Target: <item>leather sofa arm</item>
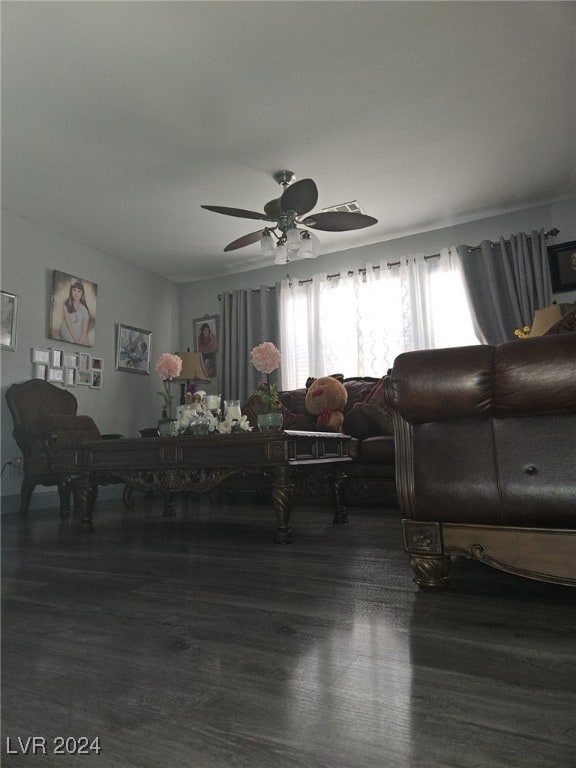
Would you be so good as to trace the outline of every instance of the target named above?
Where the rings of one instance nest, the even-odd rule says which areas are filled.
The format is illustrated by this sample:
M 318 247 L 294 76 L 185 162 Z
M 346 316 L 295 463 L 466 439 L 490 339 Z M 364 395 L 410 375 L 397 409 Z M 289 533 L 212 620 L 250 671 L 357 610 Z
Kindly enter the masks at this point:
M 403 353 L 396 358 L 386 388 L 387 399 L 405 421 L 414 424 L 460 419 L 518 416 L 537 413 L 546 414 L 576 412 L 576 332 L 510 342 L 495 347 L 484 345 Z

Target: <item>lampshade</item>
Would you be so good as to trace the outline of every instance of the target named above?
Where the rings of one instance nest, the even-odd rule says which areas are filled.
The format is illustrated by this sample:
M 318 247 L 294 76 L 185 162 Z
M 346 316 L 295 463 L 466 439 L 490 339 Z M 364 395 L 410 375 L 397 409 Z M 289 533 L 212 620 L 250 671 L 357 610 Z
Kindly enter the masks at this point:
M 265 228 L 262 235 L 261 240 L 261 254 L 268 256 L 273 256 L 275 253 L 275 244 L 271 234 L 268 228 Z
M 204 381 L 210 381 L 210 379 L 205 368 L 202 354 L 195 352 L 185 352 L 177 354 L 182 360 L 182 369 L 179 378 L 182 379 L 194 379 Z
M 564 317 L 568 313 L 576 308 L 576 303 L 558 303 L 536 310 L 535 312 L 531 329 L 528 335 L 530 338 L 543 335 L 556 323 Z

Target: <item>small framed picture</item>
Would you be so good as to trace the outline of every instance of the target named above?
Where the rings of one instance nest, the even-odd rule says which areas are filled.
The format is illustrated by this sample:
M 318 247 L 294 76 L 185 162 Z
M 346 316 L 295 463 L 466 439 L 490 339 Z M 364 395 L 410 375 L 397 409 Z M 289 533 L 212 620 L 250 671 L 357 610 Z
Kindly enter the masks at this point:
M 50 365 L 50 351 L 46 349 L 32 348 L 32 363 L 40 363 L 46 365 Z
M 90 387 L 96 389 L 102 389 L 102 377 L 103 375 L 102 370 L 96 369 L 93 368 L 91 372 L 91 380 Z
M 64 383 L 64 372 L 62 368 L 58 368 L 48 367 L 47 374 L 47 381 L 55 383 Z
M 194 335 L 195 351 L 204 354 L 212 354 L 216 352 L 218 348 L 219 320 L 219 315 L 206 315 L 202 318 L 198 318 L 193 321 L 193 331 Z
M 548 247 L 548 254 L 553 293 L 558 293 L 572 291 L 576 291 L 576 241 L 571 241 L 565 243 L 554 245 Z
M 77 353 L 65 353 L 64 356 L 63 364 L 65 368 L 78 368 L 78 358 Z
M 207 374 L 209 378 L 216 378 L 217 373 L 216 366 L 216 353 L 207 353 L 202 355 L 203 362 Z
M 18 303 L 18 299 L 16 295 L 4 291 L 0 291 L 0 296 L 1 304 L 0 309 L 1 313 L 0 340 L 0 348 L 8 350 L 16 350 L 16 344 L 17 315 Z
M 101 358 L 92 357 L 91 366 L 93 370 L 97 370 L 102 371 L 104 366 L 104 360 Z
M 76 367 L 65 367 L 64 370 L 64 382 L 63 380 L 64 385 L 70 387 L 75 386 L 76 380 Z
M 91 358 L 90 354 L 86 353 L 78 353 L 78 368 L 79 372 L 84 372 L 86 373 L 90 371 L 91 365 Z
M 63 351 L 58 349 L 51 349 L 51 360 L 50 365 L 54 368 L 63 368 Z
M 150 374 L 151 332 L 126 325 L 120 324 L 118 326 L 117 344 L 116 367 L 117 370 L 126 371 L 143 374 Z
M 81 370 L 79 367 L 76 371 L 76 385 L 81 386 L 90 386 L 92 378 L 90 370 Z
M 35 363 L 33 366 L 33 378 L 36 379 L 46 380 L 47 365 L 42 363 Z

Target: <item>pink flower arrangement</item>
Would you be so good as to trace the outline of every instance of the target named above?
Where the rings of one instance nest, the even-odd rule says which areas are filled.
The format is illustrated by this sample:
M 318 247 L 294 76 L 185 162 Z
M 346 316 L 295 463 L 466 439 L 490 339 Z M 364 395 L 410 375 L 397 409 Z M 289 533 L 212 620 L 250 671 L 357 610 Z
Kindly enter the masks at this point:
M 268 374 L 278 368 L 281 360 L 281 353 L 273 343 L 269 342 L 265 342 L 251 349 L 251 360 L 255 368 L 260 372 Z
M 170 410 L 173 398 L 170 388 L 171 381 L 180 375 L 183 361 L 178 355 L 166 353 L 163 353 L 158 360 L 155 367 L 155 372 L 159 374 L 164 381 L 164 391 L 157 393 L 162 396 L 164 402 L 163 406 L 167 415 Z
M 170 380 L 176 378 L 180 375 L 182 367 L 182 360 L 179 356 L 174 354 L 165 353 L 160 356 L 155 367 L 155 372 L 159 374 L 164 380 Z

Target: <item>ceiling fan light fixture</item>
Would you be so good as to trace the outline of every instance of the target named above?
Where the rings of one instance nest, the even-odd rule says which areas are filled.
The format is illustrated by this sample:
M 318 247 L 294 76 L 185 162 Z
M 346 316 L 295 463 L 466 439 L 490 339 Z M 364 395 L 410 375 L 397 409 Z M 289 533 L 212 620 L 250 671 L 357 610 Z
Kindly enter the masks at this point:
M 320 252 L 320 242 L 316 236 L 306 231 L 303 231 L 301 237 L 301 246 L 298 254 L 300 258 L 307 259 L 312 259 L 317 257 Z
M 276 247 L 275 264 L 279 265 L 283 265 L 289 263 L 288 250 L 285 243 L 281 241 Z
M 299 250 L 301 245 L 301 232 L 296 226 L 292 226 L 287 229 L 286 238 L 287 246 L 289 250 Z
M 275 255 L 276 251 L 275 244 L 269 229 L 265 228 L 263 231 L 261 239 L 261 254 L 265 256 L 271 256 Z

